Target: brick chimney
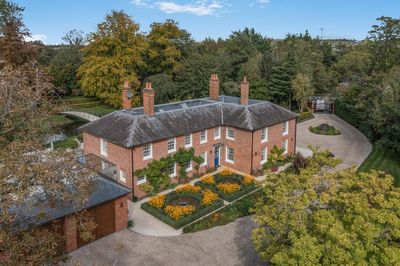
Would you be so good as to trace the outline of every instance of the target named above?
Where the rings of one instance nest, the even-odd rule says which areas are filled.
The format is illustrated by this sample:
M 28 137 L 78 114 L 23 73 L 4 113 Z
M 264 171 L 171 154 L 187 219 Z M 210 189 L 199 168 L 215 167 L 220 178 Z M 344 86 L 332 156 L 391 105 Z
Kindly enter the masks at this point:
M 240 101 L 241 105 L 248 105 L 249 101 L 249 83 L 246 79 L 246 77 L 244 77 L 244 78 L 240 85 L 241 96 Z
M 128 92 L 130 89 L 130 85 L 128 80 L 126 80 L 125 79 L 124 84 L 122 91 L 122 105 L 123 109 L 129 109 L 133 106 L 131 106 L 131 101 L 128 96 Z
M 216 74 L 211 74 L 211 77 L 209 83 L 209 97 L 213 100 L 217 101 L 219 98 L 219 82 L 218 75 Z
M 154 91 L 150 82 L 146 82 L 145 87 L 142 92 L 143 92 L 143 103 L 144 113 L 150 116 L 154 116 L 155 112 L 154 107 Z

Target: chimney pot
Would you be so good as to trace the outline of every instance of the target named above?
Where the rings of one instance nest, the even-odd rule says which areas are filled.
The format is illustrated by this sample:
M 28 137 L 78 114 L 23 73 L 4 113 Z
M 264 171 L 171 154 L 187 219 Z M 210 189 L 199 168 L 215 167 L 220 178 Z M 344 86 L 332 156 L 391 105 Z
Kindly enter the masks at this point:
M 154 105 L 154 95 L 155 93 L 150 82 L 146 82 L 145 85 L 145 87 L 142 92 L 143 92 L 143 103 L 144 113 L 150 116 L 154 116 L 155 112 Z
M 209 97 L 213 100 L 218 101 L 219 97 L 219 82 L 218 75 L 216 74 L 211 74 L 210 80 L 209 83 Z
M 241 105 L 248 105 L 249 101 L 249 83 L 246 78 L 245 76 L 240 86 L 241 90 L 241 96 L 240 101 Z

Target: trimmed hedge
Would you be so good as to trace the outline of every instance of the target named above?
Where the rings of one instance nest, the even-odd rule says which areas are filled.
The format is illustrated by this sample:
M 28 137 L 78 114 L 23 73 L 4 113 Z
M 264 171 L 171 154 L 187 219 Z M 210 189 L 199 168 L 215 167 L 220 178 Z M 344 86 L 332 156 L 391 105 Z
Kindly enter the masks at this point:
M 313 118 L 314 118 L 314 116 L 312 112 L 310 111 L 305 111 L 307 112 L 303 112 L 299 113 L 298 122 L 299 123 L 309 120 Z
M 202 205 L 198 208 L 191 214 L 187 216 L 182 217 L 181 219 L 177 220 L 172 219 L 169 215 L 165 213 L 164 209 L 159 209 L 152 206 L 147 202 L 146 202 L 141 205 L 141 209 L 152 215 L 163 222 L 169 225 L 175 229 L 178 229 L 183 227 L 209 213 L 223 206 L 223 200 L 219 199 L 212 204 L 206 206 Z M 174 192 L 170 192 L 172 193 L 167 194 L 166 202 L 169 200 L 168 197 L 169 194 L 173 194 L 169 197 L 174 197 L 177 195 L 186 195 L 191 197 L 195 197 L 199 195 L 189 193 L 181 193 L 181 194 Z M 200 199 L 200 205 L 201 203 L 201 196 Z

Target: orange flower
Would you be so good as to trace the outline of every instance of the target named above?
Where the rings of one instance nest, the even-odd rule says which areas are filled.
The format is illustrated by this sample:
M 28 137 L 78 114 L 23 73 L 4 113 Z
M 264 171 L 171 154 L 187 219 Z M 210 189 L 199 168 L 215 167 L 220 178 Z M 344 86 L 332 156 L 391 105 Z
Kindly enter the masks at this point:
M 243 177 L 243 183 L 245 186 L 253 184 L 255 182 L 255 178 L 251 176 L 247 175 Z
M 167 196 L 163 195 L 160 194 L 154 197 L 149 200 L 149 204 L 154 207 L 159 208 L 161 209 L 164 205 L 166 197 Z
M 183 193 L 187 192 L 198 193 L 202 190 L 201 189 L 199 186 L 195 186 L 190 184 L 187 184 L 183 186 L 176 189 L 176 192 L 179 193 Z
M 176 220 L 180 220 L 179 219 L 186 215 L 188 215 L 195 211 L 195 206 L 191 205 L 185 206 L 172 205 L 168 205 L 165 207 L 165 211 L 172 219 Z
M 225 169 L 220 172 L 219 173 L 220 175 L 225 176 L 229 176 L 233 174 L 233 172 L 228 169 Z
M 224 193 L 232 193 L 238 191 L 240 189 L 240 185 L 235 183 L 221 183 L 217 185 L 218 189 Z
M 202 203 L 205 205 L 209 205 L 211 204 L 218 199 L 218 194 L 213 192 L 212 191 L 207 189 L 203 192 L 203 196 Z
M 214 184 L 215 182 L 214 177 L 210 175 L 206 176 L 205 176 L 200 179 L 201 182 L 207 184 Z

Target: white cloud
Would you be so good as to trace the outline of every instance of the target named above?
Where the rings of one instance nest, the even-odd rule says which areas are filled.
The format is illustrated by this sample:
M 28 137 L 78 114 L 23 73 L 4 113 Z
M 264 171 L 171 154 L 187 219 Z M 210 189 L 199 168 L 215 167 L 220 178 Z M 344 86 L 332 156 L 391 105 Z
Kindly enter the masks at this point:
M 218 10 L 223 9 L 224 5 L 218 2 L 214 1 L 215 2 L 210 2 L 206 0 L 202 0 L 196 2 L 192 4 L 178 4 L 174 2 L 156 2 L 155 5 L 162 11 L 168 14 L 177 13 L 188 13 L 200 16 L 214 15 L 216 14 Z
M 152 8 L 153 6 L 153 5 L 145 0 L 131 0 L 131 3 L 139 7 L 145 7 Z
M 266 5 L 270 3 L 270 0 L 257 0 L 257 4 L 258 4 L 260 8 L 264 8 Z
M 25 38 L 25 41 L 31 42 L 36 41 L 40 41 L 44 43 L 45 43 L 45 41 L 49 38 L 44 34 L 33 34 L 30 36 Z

